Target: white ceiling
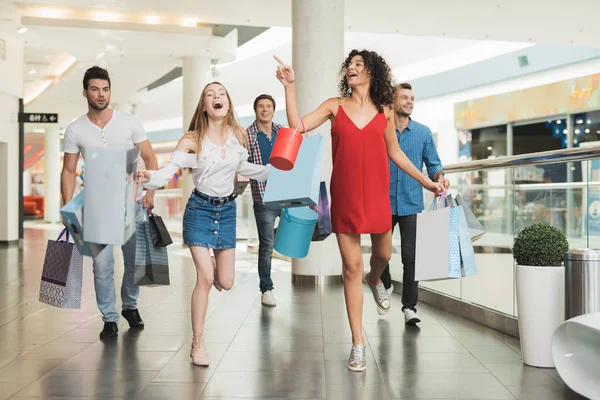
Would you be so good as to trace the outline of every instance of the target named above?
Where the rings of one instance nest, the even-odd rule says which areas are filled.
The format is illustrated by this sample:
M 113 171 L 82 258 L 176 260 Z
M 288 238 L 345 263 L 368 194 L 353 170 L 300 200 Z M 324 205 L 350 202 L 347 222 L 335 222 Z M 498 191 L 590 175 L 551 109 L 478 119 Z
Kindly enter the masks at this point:
M 0 0 L 3 9 L 0 14 L 9 10 L 4 4 L 15 3 L 29 31 L 22 35 L 26 42 L 25 79 L 33 86 L 33 79 L 45 79 L 44 69 L 68 53 L 77 59 L 76 65 L 26 109 L 32 112 L 60 112 L 62 126 L 86 110 L 85 101 L 80 97 L 83 72 L 90 66 L 96 64 L 108 67 L 113 81 L 113 103 L 125 103 L 134 99 L 140 104 L 136 111 L 146 121 L 180 115 L 181 105 L 181 83 L 174 82 L 167 87 L 136 96 L 137 91 L 181 64 L 181 56 L 207 54 L 223 63 L 235 58 L 233 37 L 221 38 L 213 36 L 210 28 L 186 28 L 160 25 L 148 26 L 87 21 L 82 19 L 40 18 L 31 11 L 37 5 L 54 9 L 65 7 L 81 13 L 91 9 L 109 13 L 131 13 L 175 19 L 191 19 L 206 23 L 271 27 L 289 27 L 291 22 L 291 0 L 227 0 L 210 2 L 190 0 Z M 600 0 L 571 0 L 567 5 L 561 0 L 461 0 L 456 3 L 440 0 L 417 1 L 413 0 L 345 0 L 346 50 L 365 47 L 380 52 L 396 70 L 407 76 L 429 64 L 436 64 L 447 55 L 484 50 L 488 40 L 491 48 L 501 41 L 547 43 L 593 47 L 598 45 L 600 26 L 596 20 L 600 10 Z M 289 41 L 280 39 L 268 53 L 250 55 L 247 59 L 221 67 L 219 79 L 229 87 L 236 105 L 248 105 L 258 93 L 267 92 L 282 96 L 281 86 L 273 77 L 274 65 L 269 55 L 274 52 L 291 61 L 291 48 Z M 246 79 L 249 70 L 254 78 Z M 36 70 L 36 74 L 28 75 L 29 70 Z

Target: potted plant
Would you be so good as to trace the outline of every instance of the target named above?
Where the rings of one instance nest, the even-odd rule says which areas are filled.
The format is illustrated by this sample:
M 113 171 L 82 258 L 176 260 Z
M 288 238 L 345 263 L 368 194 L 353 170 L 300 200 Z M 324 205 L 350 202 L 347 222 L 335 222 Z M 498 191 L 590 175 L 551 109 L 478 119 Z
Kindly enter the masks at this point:
M 520 232 L 514 241 L 513 254 L 517 265 L 516 276 L 518 320 L 522 355 L 524 364 L 536 367 L 554 368 L 551 346 L 552 336 L 565 317 L 565 274 L 563 262 L 565 254 L 569 249 L 569 244 L 563 232 L 557 228 L 547 224 L 540 223 L 531 225 Z

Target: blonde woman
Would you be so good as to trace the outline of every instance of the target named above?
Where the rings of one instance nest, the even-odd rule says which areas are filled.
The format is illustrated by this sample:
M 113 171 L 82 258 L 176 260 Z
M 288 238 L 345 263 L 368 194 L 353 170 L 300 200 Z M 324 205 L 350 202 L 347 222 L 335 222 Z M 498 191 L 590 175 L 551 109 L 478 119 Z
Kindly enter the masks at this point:
M 156 189 L 165 186 L 180 168 L 192 168 L 194 184 L 195 188 L 186 206 L 183 221 L 183 240 L 189 247 L 197 270 L 197 281 L 192 296 L 192 317 L 193 339 L 190 357 L 195 365 L 208 366 L 208 356 L 205 349 L 203 332 L 211 285 L 228 290 L 233 286 L 236 238 L 236 210 L 234 190 L 234 181 L 236 173 L 260 181 L 266 181 L 270 166 L 252 164 L 247 161 L 249 155 L 246 146 L 246 132 L 238 123 L 235 117 L 229 94 L 223 85 L 214 81 L 205 87 L 189 127 L 189 132 L 181 138 L 168 164 L 158 171 L 141 171 L 139 179 L 149 189 Z M 214 270 L 209 249 L 215 252 L 216 266 Z

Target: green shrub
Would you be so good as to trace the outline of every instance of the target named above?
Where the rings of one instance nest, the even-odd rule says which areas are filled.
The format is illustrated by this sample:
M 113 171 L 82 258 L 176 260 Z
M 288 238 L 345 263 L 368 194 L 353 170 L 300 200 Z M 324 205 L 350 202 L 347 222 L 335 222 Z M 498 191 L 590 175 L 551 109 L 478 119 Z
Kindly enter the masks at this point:
M 517 236 L 514 243 L 513 252 L 514 259 L 518 265 L 529 266 L 559 266 L 563 263 L 565 254 L 569 249 L 569 244 L 563 232 L 559 229 L 548 224 L 542 223 L 538 223 L 530 226 L 522 230 Z

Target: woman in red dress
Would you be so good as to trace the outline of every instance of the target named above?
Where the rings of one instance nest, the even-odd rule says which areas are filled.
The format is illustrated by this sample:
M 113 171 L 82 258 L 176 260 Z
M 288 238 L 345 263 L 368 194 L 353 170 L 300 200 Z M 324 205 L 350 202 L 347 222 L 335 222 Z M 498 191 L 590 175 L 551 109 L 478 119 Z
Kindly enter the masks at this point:
M 353 341 L 348 367 L 351 371 L 362 371 L 366 369 L 364 340 L 362 334 L 363 289 L 362 284 L 364 268 L 360 240 L 360 234 L 370 234 L 372 243 L 371 270 L 364 278 L 373 293 L 377 306 L 387 311 L 390 305 L 389 296 L 380 279 L 381 273 L 392 255 L 391 212 L 389 189 L 390 182 L 388 157 L 400 168 L 432 192 L 438 194 L 444 189 L 441 183 L 435 183 L 417 169 L 400 149 L 395 133 L 393 109 L 394 95 L 391 70 L 383 58 L 374 52 L 353 50 L 343 63 L 340 72 L 340 86 L 341 98 L 329 98 L 315 110 L 302 118 L 307 131 L 315 129 L 328 120 L 332 122 L 332 149 L 333 165 L 331 181 L 331 221 L 342 257 L 345 300 Z M 297 126 L 301 119 L 297 108 L 294 69 L 275 57 L 278 62 L 277 77 L 285 87 L 287 117 L 290 126 Z

